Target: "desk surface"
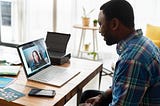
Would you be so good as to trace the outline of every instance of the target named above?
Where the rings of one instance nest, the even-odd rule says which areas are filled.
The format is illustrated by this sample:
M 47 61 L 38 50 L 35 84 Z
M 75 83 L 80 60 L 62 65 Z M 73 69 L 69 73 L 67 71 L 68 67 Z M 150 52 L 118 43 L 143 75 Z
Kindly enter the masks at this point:
M 10 102 L 8 102 L 0 98 L 0 105 L 7 106 L 24 106 L 22 105 L 31 106 L 62 106 L 68 101 L 77 93 L 79 89 L 81 89 L 95 76 L 100 72 L 102 71 L 102 63 L 93 61 L 71 58 L 70 63 L 65 63 L 67 64 L 62 65 L 63 67 L 72 68 L 81 72 L 67 83 L 61 87 L 56 87 L 31 81 L 27 81 L 26 77 L 24 73 L 23 68 L 21 68 L 20 72 L 16 79 L 14 83 L 9 86 L 10 87 L 16 90 L 25 94 L 25 96 L 18 99 L 14 101 Z M 54 98 L 38 97 L 32 97 L 28 96 L 28 92 L 30 91 L 32 87 L 34 87 L 46 89 L 52 89 L 56 90 L 56 95 Z

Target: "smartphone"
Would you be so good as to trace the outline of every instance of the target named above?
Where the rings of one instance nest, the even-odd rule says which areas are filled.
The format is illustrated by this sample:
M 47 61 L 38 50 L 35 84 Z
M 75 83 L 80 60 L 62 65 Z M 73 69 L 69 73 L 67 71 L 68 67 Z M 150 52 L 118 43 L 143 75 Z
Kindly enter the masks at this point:
M 47 97 L 54 97 L 56 93 L 55 90 L 39 89 L 35 88 L 34 88 L 32 89 L 31 89 L 28 95 L 31 96 L 37 96 L 42 97 L 40 96 Z

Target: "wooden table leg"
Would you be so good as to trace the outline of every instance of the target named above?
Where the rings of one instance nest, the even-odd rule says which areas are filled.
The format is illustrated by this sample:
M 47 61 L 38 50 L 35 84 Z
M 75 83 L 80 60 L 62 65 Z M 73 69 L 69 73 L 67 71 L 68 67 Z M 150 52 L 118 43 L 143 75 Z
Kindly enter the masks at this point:
M 82 89 L 78 89 L 77 96 L 77 106 L 79 106 L 80 101 L 82 93 Z

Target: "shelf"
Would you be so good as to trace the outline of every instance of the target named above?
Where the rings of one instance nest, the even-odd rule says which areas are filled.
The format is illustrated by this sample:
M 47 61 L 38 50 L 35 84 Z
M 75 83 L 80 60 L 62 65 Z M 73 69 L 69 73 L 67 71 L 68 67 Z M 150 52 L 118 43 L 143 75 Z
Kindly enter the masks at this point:
M 75 25 L 74 24 L 73 28 L 80 29 L 82 30 L 81 35 L 79 46 L 78 51 L 77 57 L 82 58 L 83 57 L 83 53 L 89 53 L 96 52 L 96 55 L 98 61 L 99 56 L 98 55 L 98 51 L 97 53 L 98 49 L 98 45 L 97 36 L 97 31 L 99 28 L 100 27 L 89 26 Z M 91 45 L 92 45 L 92 50 L 86 51 L 83 49 L 85 44 L 83 43 L 85 43 L 85 39 L 86 31 L 88 31 L 88 30 L 92 31 L 92 33 L 93 37 L 92 35 L 93 40 L 91 41 L 93 41 Z M 95 59 L 94 53 L 92 54 L 87 54 L 89 55 L 93 55 L 94 56 L 93 59 L 94 61 Z

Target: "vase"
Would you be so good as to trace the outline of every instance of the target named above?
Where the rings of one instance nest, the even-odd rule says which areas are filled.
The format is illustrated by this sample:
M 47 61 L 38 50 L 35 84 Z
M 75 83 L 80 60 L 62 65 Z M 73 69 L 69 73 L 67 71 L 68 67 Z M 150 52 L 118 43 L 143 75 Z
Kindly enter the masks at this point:
M 85 26 L 89 26 L 90 18 L 86 17 L 82 17 L 82 25 Z

